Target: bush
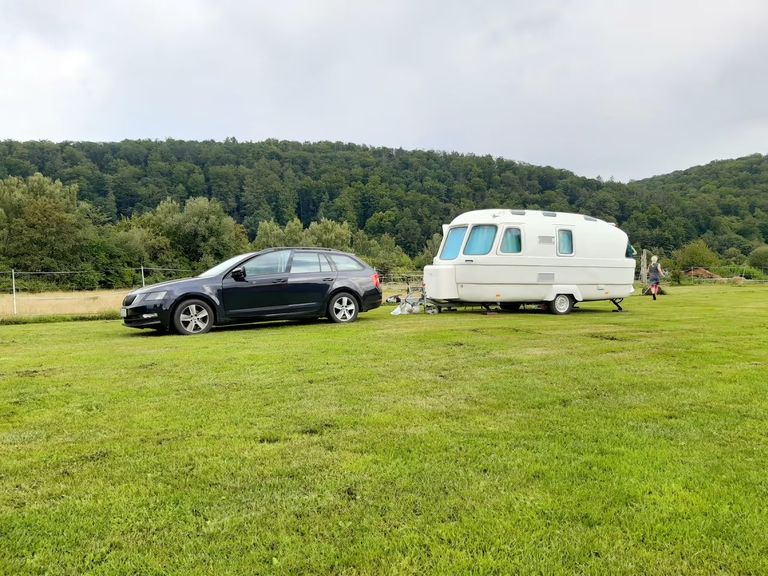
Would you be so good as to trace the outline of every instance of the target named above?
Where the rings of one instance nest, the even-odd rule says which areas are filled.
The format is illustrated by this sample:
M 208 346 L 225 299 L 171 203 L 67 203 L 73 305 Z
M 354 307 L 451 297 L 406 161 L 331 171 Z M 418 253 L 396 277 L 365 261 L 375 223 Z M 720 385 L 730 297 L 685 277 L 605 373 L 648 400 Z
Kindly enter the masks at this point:
M 725 266 L 718 266 L 710 269 L 711 272 L 723 278 L 734 278 L 739 277 L 750 280 L 762 280 L 766 277 L 761 270 L 745 265 L 729 265 Z
M 740 272 L 740 274 L 743 278 L 751 280 L 766 280 L 767 276 L 763 272 L 762 270 L 753 267 L 745 266 Z
M 759 268 L 768 271 L 768 245 L 764 245 L 757 248 L 750 253 L 747 260 L 749 265 L 755 268 Z
M 674 267 L 683 271 L 696 267 L 711 268 L 719 264 L 719 258 L 707 245 L 703 240 L 696 240 L 685 245 L 675 252 L 673 257 L 674 263 Z

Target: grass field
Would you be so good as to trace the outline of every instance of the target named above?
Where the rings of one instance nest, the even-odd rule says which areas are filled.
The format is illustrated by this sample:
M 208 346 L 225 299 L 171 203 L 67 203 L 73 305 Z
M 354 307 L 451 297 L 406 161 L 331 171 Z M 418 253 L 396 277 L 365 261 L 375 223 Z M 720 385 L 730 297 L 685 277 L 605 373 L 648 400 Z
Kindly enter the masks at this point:
M 217 330 L 202 337 L 173 337 L 126 329 L 115 321 L 0 326 L 0 574 L 534 574 L 766 574 L 768 565 L 768 289 L 756 287 L 673 288 L 657 302 L 639 296 L 625 301 L 625 314 L 612 313 L 610 303 L 584 305 L 565 318 L 534 312 L 490 315 L 468 312 L 392 317 L 385 307 L 348 326 L 286 323 Z

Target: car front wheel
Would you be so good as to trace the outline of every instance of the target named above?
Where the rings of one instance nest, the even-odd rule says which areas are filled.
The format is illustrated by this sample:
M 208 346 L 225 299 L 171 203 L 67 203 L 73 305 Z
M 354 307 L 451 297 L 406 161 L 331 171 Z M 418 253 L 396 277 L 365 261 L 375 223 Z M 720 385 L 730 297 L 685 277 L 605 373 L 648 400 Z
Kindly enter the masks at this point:
M 201 300 L 186 300 L 179 305 L 175 310 L 173 318 L 173 323 L 177 332 L 182 335 L 190 335 L 203 334 L 209 331 L 213 325 L 214 316 L 213 311 L 209 304 Z
M 337 323 L 347 323 L 355 321 L 359 311 L 357 301 L 351 294 L 345 292 L 341 292 L 332 297 L 328 305 L 328 316 L 331 321 Z

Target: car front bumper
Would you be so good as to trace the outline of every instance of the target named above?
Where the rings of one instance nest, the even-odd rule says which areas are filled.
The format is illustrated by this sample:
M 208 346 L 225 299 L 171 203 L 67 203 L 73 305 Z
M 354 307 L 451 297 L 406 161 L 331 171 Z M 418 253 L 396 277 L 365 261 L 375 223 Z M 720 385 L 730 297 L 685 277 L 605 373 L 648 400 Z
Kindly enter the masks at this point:
M 169 325 L 169 311 L 166 307 L 163 302 L 153 302 L 147 303 L 143 302 L 138 304 L 129 306 L 123 306 L 121 309 L 121 316 L 126 327 L 137 328 L 162 328 L 167 329 Z

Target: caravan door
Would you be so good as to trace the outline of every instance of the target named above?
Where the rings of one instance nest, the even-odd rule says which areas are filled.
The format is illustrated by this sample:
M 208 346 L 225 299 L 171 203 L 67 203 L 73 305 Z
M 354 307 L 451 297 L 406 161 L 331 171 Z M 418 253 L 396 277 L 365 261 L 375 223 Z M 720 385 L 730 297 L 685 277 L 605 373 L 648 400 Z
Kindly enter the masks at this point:
M 502 302 L 525 302 L 540 300 L 546 292 L 537 278 L 537 259 L 526 255 L 525 246 L 527 240 L 525 226 L 519 222 L 511 224 L 489 225 L 485 224 L 473 226 L 469 234 L 465 247 L 456 264 L 456 282 L 460 299 L 469 302 L 487 303 Z
M 456 281 L 459 298 L 464 301 L 471 302 L 492 302 L 496 300 L 497 286 L 500 282 L 499 274 L 501 270 L 497 265 L 494 249 L 499 226 L 492 224 L 476 224 L 471 227 L 461 253 L 456 261 Z

